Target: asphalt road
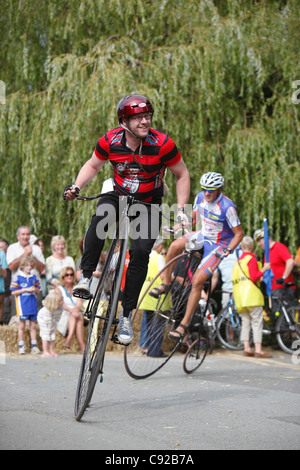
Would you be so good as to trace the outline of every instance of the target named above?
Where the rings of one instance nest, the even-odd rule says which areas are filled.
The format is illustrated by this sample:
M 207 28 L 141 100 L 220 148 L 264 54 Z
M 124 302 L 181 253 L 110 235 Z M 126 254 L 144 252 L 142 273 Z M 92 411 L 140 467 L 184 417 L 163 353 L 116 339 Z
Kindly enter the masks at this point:
M 172 358 L 164 368 L 151 378 L 136 381 L 128 376 L 124 368 L 122 355 L 114 353 L 107 354 L 104 370 L 104 382 L 96 385 L 91 405 L 80 423 L 75 420 L 73 414 L 74 401 L 81 356 L 64 354 L 56 358 L 29 357 L 7 357 L 5 363 L 0 364 L 0 450 L 94 449 L 106 451 L 139 450 L 178 452 L 209 449 L 300 449 L 300 364 L 292 364 L 292 357 L 277 351 L 273 359 L 244 358 L 243 354 L 220 350 L 207 357 L 199 370 L 194 375 L 188 376 L 182 370 L 183 356 L 179 354 Z

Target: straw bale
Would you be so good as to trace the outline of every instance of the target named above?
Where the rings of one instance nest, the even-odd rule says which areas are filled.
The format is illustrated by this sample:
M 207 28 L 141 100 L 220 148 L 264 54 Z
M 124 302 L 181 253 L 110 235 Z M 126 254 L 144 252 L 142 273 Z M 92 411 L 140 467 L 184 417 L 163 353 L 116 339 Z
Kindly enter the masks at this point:
M 10 326 L 6 325 L 0 326 L 0 341 L 5 342 L 5 349 L 7 354 L 18 354 L 18 324 L 14 324 Z M 63 336 L 56 330 L 56 336 L 54 349 L 59 354 L 68 353 L 76 354 L 76 353 L 80 354 L 80 348 L 77 340 L 76 335 L 73 336 L 70 349 L 64 348 L 64 344 L 67 338 Z M 124 346 L 116 344 L 109 339 L 107 346 L 107 351 L 122 353 L 124 350 Z M 29 352 L 31 348 L 29 322 L 26 322 L 24 337 L 25 346 L 27 351 Z M 37 323 L 36 327 L 37 335 L 37 346 L 42 352 L 42 342 L 39 333 L 39 327 Z M 133 323 L 133 330 L 137 338 L 135 326 L 140 324 L 142 311 L 139 311 L 139 321 Z M 88 323 L 85 321 L 84 332 L 85 341 L 88 333 Z M 121 308 L 119 304 L 118 312 L 119 314 Z
M 10 326 L 4 325 L 0 327 L 0 341 L 3 341 L 5 345 L 5 352 L 8 354 L 18 354 L 18 326 L 14 325 Z M 69 352 L 73 354 L 80 353 L 80 348 L 77 340 L 75 334 L 71 341 L 71 345 L 70 349 L 64 348 L 63 346 L 66 340 L 57 330 L 56 332 L 56 338 L 54 344 L 54 350 L 59 354 L 65 353 Z M 27 351 L 29 352 L 31 348 L 30 335 L 30 329 L 27 324 L 25 328 L 24 338 L 25 346 Z M 107 351 L 122 352 L 124 347 L 120 345 L 116 344 L 109 340 L 107 346 Z M 37 332 L 37 344 L 38 348 L 42 351 L 42 343 L 41 339 L 39 335 L 39 327 L 37 324 L 36 328 Z M 84 336 L 86 341 L 88 330 L 88 326 L 84 326 Z

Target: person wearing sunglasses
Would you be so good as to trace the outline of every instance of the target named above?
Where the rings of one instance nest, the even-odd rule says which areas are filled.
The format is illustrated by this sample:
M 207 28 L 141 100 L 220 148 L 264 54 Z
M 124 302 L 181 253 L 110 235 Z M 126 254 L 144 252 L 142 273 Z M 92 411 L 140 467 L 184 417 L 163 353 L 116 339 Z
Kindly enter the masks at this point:
M 71 266 L 62 268 L 60 275 L 60 285 L 55 289 L 62 294 L 63 300 L 63 311 L 59 322 L 57 326 L 58 331 L 64 336 L 68 335 L 62 347 L 69 348 L 71 347 L 71 341 L 75 333 L 77 338 L 81 352 L 83 353 L 85 348 L 84 337 L 84 326 L 83 317 L 81 313 L 82 300 L 73 296 L 73 288 L 75 284 L 75 271 Z
M 169 248 L 166 259 L 166 264 L 183 251 L 187 243 L 193 243 L 195 249 L 203 244 L 203 257 L 193 277 L 192 288 L 187 305 L 185 314 L 179 326 L 169 334 L 169 337 L 175 340 L 181 340 L 187 333 L 189 324 L 192 316 L 200 300 L 204 283 L 209 279 L 219 266 L 222 260 L 230 254 L 239 244 L 243 238 L 243 232 L 234 203 L 228 197 L 223 194 L 224 178 L 221 173 L 209 172 L 201 176 L 200 182 L 201 190 L 195 198 L 192 215 L 192 224 L 194 225 L 201 219 L 201 229 L 174 241 Z M 164 282 L 157 288 L 152 290 L 150 295 L 157 297 L 162 293 L 167 292 L 171 281 L 171 272 L 166 272 Z
M 131 313 L 136 306 L 140 292 L 147 274 L 150 253 L 160 230 L 161 218 L 160 208 L 164 191 L 164 177 L 167 167 L 175 177 L 178 209 L 178 216 L 185 219 L 184 207 L 188 202 L 190 190 L 190 180 L 189 173 L 182 157 L 174 141 L 166 134 L 153 128 L 152 123 L 154 108 L 148 98 L 139 94 L 132 94 L 121 99 L 117 105 L 118 127 L 110 130 L 98 140 L 91 158 L 83 165 L 73 185 L 69 185 L 64 189 L 63 198 L 68 201 L 74 200 L 81 190 L 95 177 L 108 160 L 113 168 L 113 178 L 109 184 L 105 184 L 105 196 L 100 199 L 90 225 L 85 236 L 83 254 L 81 262 L 82 275 L 73 292 L 76 296 L 88 296 L 90 292 L 90 283 L 98 262 L 107 234 L 107 227 L 112 225 L 119 213 L 120 197 L 117 201 L 115 195 L 133 196 L 139 203 L 141 233 L 135 233 L 130 246 L 130 256 L 122 302 L 122 310 L 119 321 L 118 339 L 121 344 L 128 345 L 132 340 Z M 159 210 L 151 210 L 153 205 Z

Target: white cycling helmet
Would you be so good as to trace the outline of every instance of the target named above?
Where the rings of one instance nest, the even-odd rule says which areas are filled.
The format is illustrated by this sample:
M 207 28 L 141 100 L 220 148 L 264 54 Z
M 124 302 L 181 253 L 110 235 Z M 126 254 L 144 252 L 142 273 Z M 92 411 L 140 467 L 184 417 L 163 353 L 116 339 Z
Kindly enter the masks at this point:
M 219 173 L 213 172 L 209 172 L 203 175 L 202 174 L 200 181 L 200 185 L 205 188 L 218 189 L 223 187 L 224 183 L 224 177 Z

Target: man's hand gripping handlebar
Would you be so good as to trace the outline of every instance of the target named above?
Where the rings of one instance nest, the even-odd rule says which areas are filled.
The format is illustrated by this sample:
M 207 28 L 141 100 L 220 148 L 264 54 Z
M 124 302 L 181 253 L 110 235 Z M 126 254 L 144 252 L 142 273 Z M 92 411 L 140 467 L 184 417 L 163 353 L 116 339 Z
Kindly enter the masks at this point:
M 64 188 L 63 195 L 63 199 L 66 200 L 73 200 L 79 196 L 80 188 L 74 184 L 70 185 L 68 185 Z

